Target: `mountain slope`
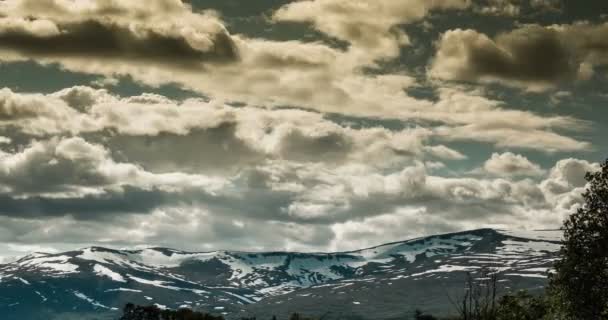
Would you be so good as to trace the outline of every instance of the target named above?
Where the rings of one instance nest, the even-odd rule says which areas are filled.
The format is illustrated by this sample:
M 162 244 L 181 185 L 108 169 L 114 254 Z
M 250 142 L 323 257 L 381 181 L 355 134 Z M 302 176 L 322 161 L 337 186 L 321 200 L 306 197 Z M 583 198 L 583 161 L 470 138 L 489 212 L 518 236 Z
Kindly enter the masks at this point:
M 176 308 L 185 306 L 233 317 L 254 314 L 259 318 L 274 314 L 283 315 L 296 311 L 317 315 L 363 317 L 370 315 L 387 319 L 406 314 L 417 307 L 438 313 L 451 312 L 448 295 L 458 295 L 466 271 L 474 272 L 484 266 L 496 268 L 501 274 L 503 290 L 532 289 L 542 288 L 546 281 L 546 271 L 550 268 L 559 247 L 559 232 L 542 231 L 520 234 L 489 229 L 476 230 L 421 238 L 355 251 L 336 253 L 309 253 L 277 252 L 255 253 L 223 251 L 195 253 L 163 248 L 153 248 L 141 250 L 115 250 L 97 247 L 57 254 L 33 254 L 8 264 L 0 265 L 0 314 L 7 315 L 6 319 L 87 319 L 115 319 L 126 302 L 141 304 L 157 304 L 163 307 Z

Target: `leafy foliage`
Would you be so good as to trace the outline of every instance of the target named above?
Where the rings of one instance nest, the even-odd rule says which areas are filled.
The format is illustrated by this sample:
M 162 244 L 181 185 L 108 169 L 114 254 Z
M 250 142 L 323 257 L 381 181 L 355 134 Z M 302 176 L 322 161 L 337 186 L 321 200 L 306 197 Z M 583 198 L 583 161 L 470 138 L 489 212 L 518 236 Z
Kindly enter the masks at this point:
M 553 307 L 555 313 L 566 319 L 608 319 L 608 160 L 602 166 L 600 171 L 593 173 L 587 173 L 588 189 L 583 195 L 585 204 L 567 219 L 564 224 L 564 243 L 561 249 L 561 259 L 555 264 L 556 272 L 550 279 L 550 291 L 551 297 L 555 303 Z

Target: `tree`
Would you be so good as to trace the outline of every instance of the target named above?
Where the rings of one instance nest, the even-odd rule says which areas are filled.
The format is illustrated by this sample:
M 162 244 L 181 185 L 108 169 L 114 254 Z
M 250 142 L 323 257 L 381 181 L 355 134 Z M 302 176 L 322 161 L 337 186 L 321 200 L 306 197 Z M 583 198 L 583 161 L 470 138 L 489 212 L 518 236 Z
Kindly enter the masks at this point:
M 589 185 L 583 195 L 584 205 L 566 219 L 563 226 L 564 240 L 561 250 L 561 259 L 555 263 L 556 273 L 551 275 L 549 292 L 555 304 L 554 308 L 566 319 L 594 320 L 599 319 L 608 319 L 608 176 L 608 159 L 601 167 L 601 171 L 585 174 Z
M 458 312 L 461 320 L 494 320 L 496 317 L 496 302 L 498 295 L 498 270 L 490 268 L 484 267 L 474 275 L 468 271 L 465 286 L 465 292 L 460 301 L 456 302 L 452 301 Z
M 196 312 L 186 308 L 181 308 L 178 310 L 168 310 L 170 309 L 162 310 L 155 305 L 149 306 L 137 306 L 129 302 L 123 309 L 123 315 L 119 320 L 224 320 L 223 316 L 214 316 L 206 313 Z
M 513 295 L 506 295 L 500 298 L 496 313 L 496 320 L 534 320 L 543 319 L 547 314 L 547 306 L 543 296 L 534 296 L 525 291 L 520 291 Z

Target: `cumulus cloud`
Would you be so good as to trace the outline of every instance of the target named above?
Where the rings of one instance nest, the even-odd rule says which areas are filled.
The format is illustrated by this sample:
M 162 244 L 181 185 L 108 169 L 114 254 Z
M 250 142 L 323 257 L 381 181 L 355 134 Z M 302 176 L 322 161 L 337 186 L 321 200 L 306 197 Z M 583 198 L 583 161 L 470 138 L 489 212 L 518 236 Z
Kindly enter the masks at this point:
M 403 89 L 413 86 L 417 80 L 403 72 L 371 74 L 365 70 L 378 68 L 376 61 L 381 58 L 396 58 L 406 37 L 398 26 L 421 20 L 433 10 L 465 8 L 468 0 L 416 1 L 404 5 L 388 1 L 368 1 L 355 5 L 347 1 L 307 1 L 290 3 L 277 9 L 272 19 L 283 22 L 307 22 L 314 17 L 328 15 L 337 21 L 335 27 L 323 27 L 320 19 L 319 30 L 350 43 L 347 48 L 336 48 L 320 41 L 304 41 L 300 40 L 278 41 L 229 33 L 222 20 L 215 12 L 195 10 L 178 0 L 162 0 L 148 6 L 146 1 L 111 2 L 95 0 L 75 4 L 71 1 L 53 1 L 9 0 L 0 5 L 0 16 L 7 21 L 0 33 L 0 60 L 7 62 L 29 60 L 45 65 L 58 64 L 65 70 L 96 75 L 108 79 L 126 77 L 151 86 L 171 83 L 203 94 L 217 100 L 245 102 L 251 105 L 278 106 L 289 105 L 351 115 L 400 119 L 403 106 L 415 109 L 424 108 L 430 102 L 409 97 Z M 385 16 L 380 18 L 368 15 L 368 7 Z M 309 8 L 300 12 L 299 5 Z M 87 41 L 93 37 L 100 41 Z
M 219 163 L 224 154 L 232 150 L 239 150 L 252 156 L 258 153 L 299 161 L 320 159 L 338 162 L 347 158 L 386 156 L 386 152 L 405 155 L 425 154 L 449 160 L 462 160 L 464 155 L 440 145 L 423 147 L 420 142 L 434 137 L 447 141 L 479 141 L 491 143 L 501 147 L 514 147 L 535 149 L 547 152 L 586 150 L 590 147 L 588 142 L 576 140 L 559 131 L 584 130 L 586 123 L 568 116 L 543 116 L 528 112 L 507 109 L 501 101 L 492 100 L 475 93 L 451 89 L 440 89 L 438 101 L 428 104 L 426 108 L 403 108 L 400 116 L 420 121 L 420 126 L 398 132 L 379 127 L 356 130 L 325 119 L 323 114 L 303 110 L 285 109 L 276 110 L 250 107 L 234 108 L 215 100 L 189 99 L 182 101 L 173 101 L 162 96 L 146 94 L 141 96 L 122 98 L 111 95 L 105 90 L 79 86 L 46 95 L 16 93 L 7 89 L 0 90 L 0 128 L 17 128 L 25 134 L 35 135 L 99 133 L 109 130 L 119 134 L 109 137 L 128 155 L 144 154 L 150 149 L 184 145 L 190 133 L 198 134 L 200 146 L 205 145 L 215 151 Z M 147 145 L 140 143 L 153 136 L 159 136 L 155 143 Z M 429 121 L 437 123 L 433 128 L 424 124 Z
M 327 248 L 343 234 L 345 240 L 352 236 L 349 227 L 368 222 L 398 219 L 406 212 L 417 212 L 416 217 L 437 221 L 424 230 L 449 230 L 441 221 L 461 220 L 464 226 L 478 226 L 489 222 L 502 225 L 529 212 L 543 212 L 529 221 L 532 226 L 558 221 L 568 209 L 578 203 L 581 184 L 572 180 L 561 162 L 542 183 L 483 177 L 457 179 L 432 175 L 429 171 L 436 167 L 431 160 L 460 161 L 465 155 L 449 146 L 435 143 L 440 129 L 418 127 L 394 130 L 378 127 L 353 127 L 336 123 L 315 112 L 291 109 L 276 110 L 247 107 L 234 108 L 212 101 L 190 99 L 179 102 L 152 94 L 125 98 L 116 97 L 103 90 L 84 87 L 73 87 L 49 94 L 22 94 L 4 90 L 2 125 L 32 138 L 8 142 L 0 155 L 0 215 L 22 226 L 29 236 L 6 235 L 8 241 L 56 241 L 75 224 L 90 225 L 91 230 L 106 230 L 102 233 L 87 233 L 115 244 L 165 243 L 178 246 L 163 228 L 163 222 L 196 221 L 200 226 L 209 224 L 227 234 L 236 234 L 242 225 L 261 230 L 269 221 L 293 231 L 284 233 L 285 239 L 260 237 L 257 243 L 261 249 L 280 242 L 287 248 Z M 453 130 L 473 119 L 484 119 L 484 113 L 500 112 L 500 103 L 478 96 L 451 91 L 443 93 L 435 107 L 453 115 L 444 126 Z M 515 127 L 522 136 L 530 129 L 542 132 L 544 126 L 570 123 L 570 119 L 522 117 Z M 513 173 L 533 170 L 534 166 L 520 160 L 516 165 L 495 166 Z M 44 234 L 31 223 L 40 220 L 54 221 L 56 231 Z M 119 224 L 129 226 L 130 233 L 114 232 Z M 516 120 L 505 119 L 498 120 L 512 127 Z M 183 240 L 196 237 L 194 233 L 183 233 Z M 367 239 L 380 239 L 370 230 Z M 492 121 L 486 130 L 499 125 Z M 404 219 L 402 223 L 413 223 L 410 218 Z M 228 243 L 220 239 L 217 246 Z M 26 219 L 27 223 L 13 220 Z
M 462 152 L 436 141 L 464 140 L 513 141 L 521 147 L 530 146 L 560 150 L 587 147 L 584 143 L 549 132 L 550 128 L 576 124 L 573 118 L 536 116 L 529 113 L 503 110 L 500 103 L 471 93 L 445 89 L 424 116 L 445 121 L 438 127 L 412 127 L 396 130 L 371 126 L 358 127 L 331 121 L 323 114 L 306 110 L 242 107 L 234 108 L 212 100 L 191 99 L 176 101 L 154 94 L 120 98 L 100 89 L 79 86 L 48 94 L 26 94 L 3 90 L 3 106 L 5 110 L 0 129 L 24 136 L 1 147 L 0 215 L 22 226 L 25 236 L 6 234 L 9 242 L 62 242 L 69 233 L 74 242 L 82 241 L 83 234 L 107 244 L 126 245 L 153 243 L 179 247 L 190 239 L 212 243 L 215 248 L 230 247 L 231 243 L 221 235 L 242 235 L 238 225 L 245 225 L 250 230 L 264 230 L 269 222 L 285 229 L 282 239 L 255 233 L 242 240 L 259 248 L 328 249 L 339 239 L 350 239 L 352 233 L 337 226 L 356 226 L 373 221 L 380 215 L 391 221 L 395 212 L 418 211 L 417 218 L 436 222 L 418 229 L 425 232 L 454 230 L 439 222 L 460 218 L 463 224 L 450 226 L 480 226 L 490 222 L 503 225 L 530 210 L 540 210 L 544 213 L 530 220 L 530 226 L 539 226 L 560 220 L 550 213 L 553 203 L 545 199 L 545 191 L 534 182 L 484 178 L 457 179 L 431 175 L 436 159 L 451 161 L 467 158 Z M 166 224 L 193 226 L 192 222 L 217 231 L 182 233 L 179 239 L 171 236 Z M 566 187 L 563 194 L 546 196 L 576 202 L 577 196 Z M 371 230 L 363 240 L 377 242 L 391 240 Z M 47 221 L 54 226 L 53 232 L 43 233 L 47 225 L 33 226 L 33 221 Z M 470 136 L 458 136 L 459 128 L 476 128 Z M 510 128 L 505 135 L 487 136 L 502 128 Z M 89 231 L 79 234 L 72 229 L 76 224 Z M 414 223 L 408 218 L 401 223 Z
M 541 175 L 545 172 L 540 166 L 532 162 L 523 156 L 509 152 L 506 152 L 501 154 L 497 153 L 493 153 L 490 159 L 485 162 L 483 167 L 486 172 L 499 176 L 536 176 Z
M 174 186 L 212 186 L 216 183 L 221 186 L 221 180 L 217 181 L 200 176 L 185 175 L 180 173 L 162 174 L 152 174 L 133 164 L 119 163 L 112 160 L 107 149 L 100 145 L 90 143 L 79 137 L 61 139 L 55 138 L 39 142 L 34 142 L 18 153 L 12 153 L 1 152 L 0 157 L 0 175 L 2 179 L 1 185 L 9 192 L 20 197 L 26 197 L 32 195 L 50 195 L 57 197 L 76 195 L 94 194 L 98 191 L 106 188 L 118 190 L 123 186 L 135 186 L 147 189 L 158 185 L 164 187 L 170 188 Z
M 582 160 L 569 158 L 558 161 L 556 165 L 551 170 L 549 173 L 549 177 L 543 182 L 542 187 L 548 194 L 555 195 L 561 195 L 573 189 L 582 188 L 586 185 L 585 174 L 588 172 L 594 172 L 599 170 L 599 164 L 595 163 L 591 163 L 585 160 Z
M 541 7 L 555 1 L 463 1 L 366 1 L 316 0 L 289 2 L 269 12 L 274 28 L 300 22 L 325 35 L 312 39 L 255 38 L 275 33 L 257 30 L 238 35 L 235 20 L 212 11 L 199 10 L 180 0 L 138 1 L 0 0 L 0 62 L 28 61 L 94 76 L 87 79 L 94 87 L 76 86 L 51 93 L 26 93 L 16 89 L 0 89 L 0 242 L 15 246 L 6 250 L 17 253 L 43 241 L 56 248 L 90 245 L 134 246 L 152 244 L 196 250 L 239 249 L 345 250 L 426 234 L 487 226 L 534 228 L 554 227 L 581 203 L 585 171 L 597 170 L 597 164 L 575 159 L 562 160 L 546 171 L 523 155 L 502 150 L 537 150 L 556 160 L 560 152 L 590 151 L 590 142 L 581 140 L 590 123 L 565 115 L 532 112 L 526 105 L 515 106 L 489 97 L 480 89 L 434 81 L 423 85 L 416 76 L 404 72 L 399 57 L 410 42 L 407 25 L 423 22 L 432 15 L 463 9 L 489 15 L 518 15 L 531 7 Z M 588 78 L 605 62 L 604 25 L 581 24 L 548 26 L 524 25 L 491 38 L 473 30 L 451 30 L 442 35 L 429 71 L 433 78 L 477 82 L 497 82 L 539 91 L 565 82 Z M 168 83 L 203 94 L 207 98 L 175 99 L 151 93 L 123 98 L 110 91 L 126 78 L 152 87 Z M 480 143 L 496 152 L 484 163 L 474 163 L 480 156 L 471 152 L 471 143 Z M 416 89 L 433 91 L 429 97 L 413 96 Z M 452 163 L 465 173 L 456 179 Z
M 564 216 L 581 203 L 580 194 L 585 186 L 578 175 L 588 169 L 596 169 L 598 165 L 579 160 L 572 159 L 559 162 L 542 181 L 483 178 L 457 178 L 430 175 L 420 163 L 391 173 L 383 173 L 369 166 L 343 166 L 329 170 L 320 164 L 312 166 L 281 161 L 277 161 L 256 167 L 248 174 L 232 178 L 230 182 L 215 190 L 216 197 L 201 196 L 202 192 L 157 190 L 154 194 L 138 197 L 127 195 L 124 200 L 115 195 L 109 197 L 113 206 L 99 206 L 98 198 L 67 199 L 38 201 L 40 211 L 51 210 L 62 205 L 73 209 L 77 203 L 86 203 L 98 216 L 93 219 L 84 215 L 64 215 L 57 211 L 52 214 L 29 216 L 23 213 L 17 218 L 6 213 L 12 206 L 2 205 L 2 226 L 11 226 L 11 232 L 3 233 L 6 242 L 37 243 L 41 241 L 77 243 L 83 240 L 110 245 L 131 245 L 152 243 L 170 246 L 181 246 L 194 240 L 208 243 L 206 249 L 231 248 L 244 248 L 234 242 L 260 249 L 276 248 L 345 250 L 390 240 L 396 240 L 424 234 L 473 228 L 482 226 L 540 228 L 559 225 Z M 125 206 L 127 199 L 140 204 L 137 208 Z M 108 215 L 109 208 L 115 208 L 114 213 Z M 236 194 L 225 190 L 240 190 Z M 409 226 L 404 233 L 403 226 Z
M 533 91 L 542 91 L 560 84 L 574 81 L 578 79 L 587 79 L 593 74 L 593 67 L 605 65 L 608 55 L 605 49 L 605 36 L 608 31 L 607 24 L 594 25 L 585 23 L 547 26 L 529 25 L 498 35 L 493 39 L 477 31 L 456 29 L 445 32 L 438 41 L 436 54 L 430 66 L 429 75 L 437 79 L 477 82 L 496 82 Z
M 96 0 L 88 2 L 11 0 L 2 2 L 0 6 L 1 25 L 0 32 L 0 61 L 14 61 L 33 60 L 41 64 L 58 64 L 63 68 L 71 71 L 98 75 L 108 79 L 126 76 L 151 86 L 171 83 L 220 99 L 245 102 L 256 105 L 277 106 L 292 105 L 344 113 L 381 115 L 394 106 L 382 107 L 378 101 L 395 99 L 393 95 L 399 95 L 400 102 L 416 103 L 415 99 L 409 98 L 403 93 L 403 88 L 413 85 L 414 79 L 404 74 L 369 75 L 362 72 L 362 68 L 373 65 L 373 61 L 363 59 L 354 51 L 336 49 L 320 42 L 288 41 L 277 41 L 230 34 L 219 16 L 212 11 L 193 11 L 191 7 L 178 0 L 155 1 L 152 6 L 146 1 L 109 2 Z
M 302 22 L 310 23 L 317 29 L 333 37 L 347 42 L 362 55 L 370 56 L 371 59 L 398 57 L 400 46 L 409 44 L 409 37 L 397 26 L 422 20 L 431 10 L 463 9 L 469 6 L 470 2 L 466 0 L 412 1 L 405 2 L 385 0 L 377 1 L 360 1 L 356 2 L 341 0 L 316 0 L 289 3 L 275 12 L 273 18 L 277 21 Z

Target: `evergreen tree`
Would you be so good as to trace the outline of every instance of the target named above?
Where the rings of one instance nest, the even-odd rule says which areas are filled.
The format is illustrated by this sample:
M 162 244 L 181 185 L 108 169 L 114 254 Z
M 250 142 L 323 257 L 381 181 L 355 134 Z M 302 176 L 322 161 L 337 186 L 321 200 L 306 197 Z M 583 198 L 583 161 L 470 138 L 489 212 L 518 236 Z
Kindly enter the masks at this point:
M 561 259 L 555 265 L 556 273 L 551 276 L 550 287 L 551 298 L 557 304 L 553 307 L 566 319 L 588 320 L 607 319 L 608 293 L 608 161 L 606 161 L 599 172 L 587 173 L 586 177 L 589 187 L 583 195 L 585 201 L 584 205 L 568 218 L 564 224 L 564 241 L 561 251 Z

